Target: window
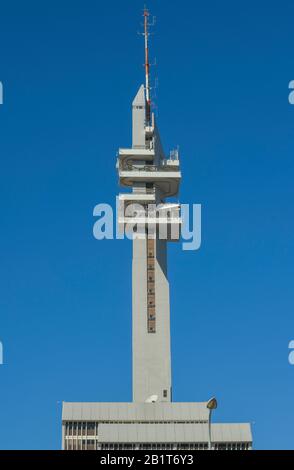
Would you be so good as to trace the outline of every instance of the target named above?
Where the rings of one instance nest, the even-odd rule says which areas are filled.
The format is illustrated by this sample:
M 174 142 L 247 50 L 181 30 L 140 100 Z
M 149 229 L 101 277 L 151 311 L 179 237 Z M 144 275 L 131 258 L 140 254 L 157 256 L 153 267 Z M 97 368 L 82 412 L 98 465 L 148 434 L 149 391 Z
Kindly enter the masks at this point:
M 147 328 L 148 326 L 148 333 L 155 333 L 155 320 L 148 320 L 148 321 L 147 324 L 148 322 Z

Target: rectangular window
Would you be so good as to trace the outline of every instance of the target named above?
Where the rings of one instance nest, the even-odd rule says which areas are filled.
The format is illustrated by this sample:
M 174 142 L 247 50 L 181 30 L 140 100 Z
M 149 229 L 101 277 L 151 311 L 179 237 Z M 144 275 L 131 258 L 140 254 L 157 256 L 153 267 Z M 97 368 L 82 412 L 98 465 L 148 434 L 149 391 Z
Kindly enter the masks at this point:
M 155 327 L 155 320 L 148 320 L 148 332 L 150 333 L 154 333 L 156 332 Z

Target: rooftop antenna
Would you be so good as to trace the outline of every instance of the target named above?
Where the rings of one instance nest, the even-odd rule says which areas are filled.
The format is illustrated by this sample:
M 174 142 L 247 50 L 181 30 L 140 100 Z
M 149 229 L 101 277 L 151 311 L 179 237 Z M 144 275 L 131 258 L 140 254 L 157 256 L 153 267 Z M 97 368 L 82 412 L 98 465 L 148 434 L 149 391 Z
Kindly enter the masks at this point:
M 146 121 L 147 125 L 151 125 L 151 102 L 150 89 L 151 91 L 150 84 L 150 73 L 149 52 L 149 48 L 148 41 L 150 33 L 148 28 L 154 24 L 155 19 L 153 16 L 153 21 L 151 25 L 149 22 L 149 18 L 150 14 L 148 10 L 145 5 L 143 14 L 144 18 L 144 31 L 143 36 L 144 34 L 145 48 L 145 65 L 144 63 L 145 71 L 145 82 L 146 104 Z

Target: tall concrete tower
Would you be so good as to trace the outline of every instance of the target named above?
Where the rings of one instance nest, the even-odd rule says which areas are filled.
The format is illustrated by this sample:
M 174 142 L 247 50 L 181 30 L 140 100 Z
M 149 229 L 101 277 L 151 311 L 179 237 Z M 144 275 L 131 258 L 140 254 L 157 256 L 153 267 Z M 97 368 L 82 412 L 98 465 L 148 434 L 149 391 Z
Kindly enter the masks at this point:
M 179 240 L 180 215 L 178 203 L 165 203 L 166 198 L 177 196 L 181 177 L 178 154 L 175 150 L 169 159 L 165 157 L 154 116 L 151 112 L 151 106 L 149 78 L 148 21 L 149 12 L 145 9 L 144 16 L 145 61 L 145 86 L 141 85 L 132 104 L 132 149 L 119 149 L 118 168 L 120 186 L 132 188 L 132 193 L 120 195 L 119 222 L 126 228 L 130 226 L 136 230 L 133 239 L 132 285 L 133 347 L 133 402 L 144 402 L 152 397 L 159 401 L 171 402 L 170 312 L 169 295 L 169 286 L 167 274 L 167 240 Z
M 145 66 L 145 84 L 141 85 L 132 103 L 132 147 L 118 150 L 117 166 L 120 186 L 130 189 L 119 196 L 118 226 L 131 236 L 133 245 L 132 272 L 132 315 L 133 401 L 129 403 L 103 403 L 63 402 L 62 426 L 63 432 L 62 445 L 65 450 L 86 449 L 109 450 L 132 449 L 250 449 L 252 444 L 251 430 L 249 423 L 211 424 L 211 414 L 217 403 L 215 399 L 202 402 L 172 403 L 170 337 L 170 316 L 169 287 L 167 271 L 167 242 L 179 240 L 181 222 L 179 202 L 175 200 L 178 194 L 181 177 L 178 152 L 173 150 L 167 158 L 163 150 L 154 116 L 151 111 L 149 76 L 148 23 L 149 12 L 144 10 Z
M 133 243 L 132 284 L 133 346 L 133 401 L 142 403 L 153 396 L 159 401 L 171 401 L 170 319 L 169 288 L 167 273 L 167 242 L 173 239 L 178 241 L 180 224 L 179 203 L 165 203 L 166 197 L 177 196 L 181 176 L 178 156 L 175 152 L 172 157 L 167 159 L 163 151 L 154 117 L 148 123 L 148 109 L 145 90 L 142 84 L 132 104 L 133 130 L 132 149 L 119 149 L 118 166 L 119 180 L 121 185 L 132 189 L 132 193 L 120 194 L 119 223 L 124 225 L 126 230 L 134 228 Z

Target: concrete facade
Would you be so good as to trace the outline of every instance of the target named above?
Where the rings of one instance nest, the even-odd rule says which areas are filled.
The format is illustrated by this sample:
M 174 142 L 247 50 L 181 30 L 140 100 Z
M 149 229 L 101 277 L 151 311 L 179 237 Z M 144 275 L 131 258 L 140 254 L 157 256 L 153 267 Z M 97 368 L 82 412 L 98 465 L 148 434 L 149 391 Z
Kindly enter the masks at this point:
M 132 339 L 133 343 L 133 402 L 144 402 L 151 396 L 156 395 L 160 401 L 171 401 L 171 374 L 170 351 L 170 326 L 169 303 L 169 285 L 166 270 L 166 241 L 162 241 L 156 240 L 155 257 L 155 276 L 156 282 L 155 287 L 156 309 L 156 331 L 154 334 L 148 333 L 147 326 L 147 294 L 146 290 L 147 280 L 147 272 L 146 268 L 147 260 L 147 238 L 142 239 L 137 239 L 133 241 L 133 263 L 132 267 L 133 277 L 133 313 L 132 317 L 133 333 Z

